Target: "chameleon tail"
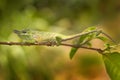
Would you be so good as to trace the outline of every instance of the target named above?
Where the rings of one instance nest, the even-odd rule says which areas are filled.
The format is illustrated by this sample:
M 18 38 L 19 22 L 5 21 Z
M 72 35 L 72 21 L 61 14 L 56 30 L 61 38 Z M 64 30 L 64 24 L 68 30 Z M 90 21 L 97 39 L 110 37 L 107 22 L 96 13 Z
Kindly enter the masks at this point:
M 62 40 L 62 41 L 66 41 L 70 40 L 81 37 L 81 36 L 85 35 L 96 32 L 98 31 L 94 30 L 92 31 L 86 32 L 77 34 L 70 36 L 67 38 Z

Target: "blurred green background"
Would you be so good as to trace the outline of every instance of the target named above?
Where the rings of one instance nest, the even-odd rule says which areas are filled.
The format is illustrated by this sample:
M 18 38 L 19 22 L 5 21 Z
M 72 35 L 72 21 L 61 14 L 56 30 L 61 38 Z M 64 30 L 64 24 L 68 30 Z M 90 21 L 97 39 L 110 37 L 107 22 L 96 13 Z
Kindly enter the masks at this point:
M 118 14 L 120 10 L 120 1 L 118 0 L 65 0 L 0 0 L 0 41 L 21 41 L 16 34 L 13 33 L 14 28 L 15 29 L 19 30 L 29 28 L 34 29 L 38 29 L 55 32 L 64 34 L 69 35 L 78 33 L 90 26 L 101 24 L 103 29 L 113 36 L 115 37 L 115 39 L 119 40 L 120 32 L 119 33 L 120 28 L 120 24 L 119 23 L 120 19 Z M 0 45 L 0 80 L 109 80 L 109 78 L 106 72 L 103 64 L 101 59 L 101 55 L 97 54 L 93 51 L 82 49 L 80 49 L 72 60 L 69 59 L 69 53 L 70 49 L 71 48 L 62 46 L 58 47 L 33 46 L 8 46 Z M 93 40 L 94 47 L 103 47 L 103 42 L 96 40 L 94 42 Z

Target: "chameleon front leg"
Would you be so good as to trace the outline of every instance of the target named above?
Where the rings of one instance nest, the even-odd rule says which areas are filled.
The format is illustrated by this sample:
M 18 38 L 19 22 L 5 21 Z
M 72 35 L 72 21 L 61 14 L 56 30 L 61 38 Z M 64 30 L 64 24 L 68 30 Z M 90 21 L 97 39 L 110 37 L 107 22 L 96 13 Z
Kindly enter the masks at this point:
M 45 43 L 49 46 L 56 46 L 54 45 L 58 46 L 61 45 L 62 41 L 62 38 L 58 36 L 53 39 L 54 38 L 50 39 L 49 39 L 42 41 Z
M 41 42 L 35 41 L 35 43 L 39 43 L 37 44 L 42 43 L 48 46 L 53 46 L 58 45 L 58 41 L 57 43 L 56 39 L 45 39 L 47 40 L 39 41 Z

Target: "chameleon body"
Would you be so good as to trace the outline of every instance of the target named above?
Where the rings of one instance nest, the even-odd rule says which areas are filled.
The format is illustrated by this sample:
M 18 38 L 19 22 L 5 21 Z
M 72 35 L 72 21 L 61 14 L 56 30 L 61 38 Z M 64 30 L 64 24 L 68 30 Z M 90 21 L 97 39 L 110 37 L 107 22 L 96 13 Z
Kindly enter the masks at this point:
M 25 42 L 31 42 L 35 43 L 33 42 L 39 43 L 43 42 L 47 43 L 45 42 L 52 44 L 53 45 L 57 43 L 59 43 L 57 39 L 57 38 L 62 39 L 69 37 L 70 36 L 66 36 L 61 34 L 56 33 L 48 32 L 37 30 L 33 29 L 35 30 L 31 29 L 33 30 L 29 29 L 27 29 L 23 30 L 19 31 L 21 30 L 14 30 L 14 34 L 15 33 Z
M 24 42 L 39 43 L 43 42 L 48 43 L 51 45 L 60 45 L 62 41 L 65 41 L 73 39 L 78 38 L 83 35 L 85 35 L 96 32 L 96 30 L 94 31 L 81 33 L 73 35 L 71 35 L 69 36 L 56 33 L 51 32 L 47 32 L 35 29 L 25 29 L 23 30 L 14 30 L 14 34 L 15 32 Z

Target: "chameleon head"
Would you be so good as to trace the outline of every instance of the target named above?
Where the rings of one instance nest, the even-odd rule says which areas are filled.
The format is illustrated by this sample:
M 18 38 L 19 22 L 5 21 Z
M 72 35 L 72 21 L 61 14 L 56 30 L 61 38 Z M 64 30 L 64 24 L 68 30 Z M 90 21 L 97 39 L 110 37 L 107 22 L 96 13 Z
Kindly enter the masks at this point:
M 22 31 L 18 30 L 14 30 L 14 34 L 15 33 L 18 35 L 25 35 L 27 32 L 28 34 L 28 30 L 20 30 Z
M 15 33 L 22 39 L 26 40 L 30 40 L 32 35 L 32 32 L 28 29 L 24 29 L 26 30 L 14 30 L 14 34 Z

